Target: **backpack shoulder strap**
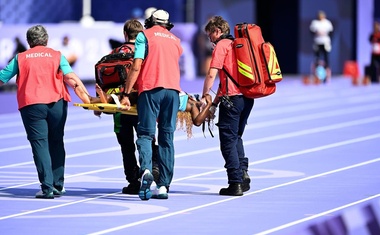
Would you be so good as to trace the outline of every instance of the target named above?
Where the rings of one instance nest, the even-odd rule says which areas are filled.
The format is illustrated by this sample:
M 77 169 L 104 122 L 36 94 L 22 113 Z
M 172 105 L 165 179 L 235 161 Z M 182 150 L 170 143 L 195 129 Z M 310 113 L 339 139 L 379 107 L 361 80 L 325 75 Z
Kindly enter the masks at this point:
M 225 73 L 227 75 L 226 84 L 226 93 L 228 96 L 228 80 L 230 79 L 235 85 L 235 86 L 239 88 L 240 86 L 236 80 L 229 74 L 227 70 L 223 67 L 222 69 Z
M 229 74 L 227 70 L 223 67 L 222 70 L 224 71 L 228 78 L 230 78 L 233 83 L 239 88 L 240 86 L 236 80 Z

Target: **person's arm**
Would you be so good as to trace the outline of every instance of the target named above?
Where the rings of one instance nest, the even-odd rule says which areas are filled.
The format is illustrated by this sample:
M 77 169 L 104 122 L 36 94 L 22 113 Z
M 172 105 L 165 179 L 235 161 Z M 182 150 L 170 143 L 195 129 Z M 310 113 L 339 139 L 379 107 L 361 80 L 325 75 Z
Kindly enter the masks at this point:
M 63 74 L 64 82 L 74 89 L 75 94 L 81 99 L 83 103 L 91 103 L 91 97 L 88 92 L 82 81 L 79 78 L 73 71 L 67 60 L 63 54 L 61 54 L 60 63 L 60 70 L 61 68 Z
M 218 69 L 214 68 L 209 68 L 208 72 L 205 79 L 203 89 L 203 96 L 210 93 L 210 91 L 213 86 L 216 76 L 218 72 Z
M 213 104 L 211 95 L 207 94 L 205 96 L 206 104 L 205 108 L 201 111 L 199 111 L 198 107 L 193 107 L 196 105 L 194 104 L 191 111 L 191 114 L 194 126 L 200 126 L 207 118 L 212 119 L 214 118 L 215 108 L 216 110 L 216 106 L 217 105 Z M 214 110 L 210 107 L 214 106 Z
M 4 69 L 0 70 L 0 86 L 4 85 L 6 83 L 17 74 L 19 70 L 18 69 L 18 56 L 16 55 L 9 63 Z
M 126 109 L 129 110 L 131 105 L 129 98 L 130 93 L 131 95 L 132 89 L 133 87 L 136 82 L 141 69 L 141 67 L 143 60 L 138 58 L 136 59 L 134 59 L 131 69 L 129 72 L 127 77 L 128 77 L 125 82 L 124 91 L 122 95 L 121 104 L 126 106 Z
M 207 104 L 205 97 L 206 95 L 210 93 L 211 89 L 213 86 L 216 76 L 218 72 L 218 69 L 210 67 L 207 73 L 204 83 L 202 97 L 201 101 L 202 105 L 200 109 L 203 110 Z
M 64 75 L 64 80 L 69 86 L 73 88 L 75 93 L 82 101 L 82 102 L 87 104 L 91 103 L 91 97 L 89 94 L 89 93 L 84 85 L 77 75 L 73 72 L 71 72 L 69 73 Z
M 126 106 L 125 110 L 129 110 L 131 105 L 128 95 L 132 92 L 132 89 L 136 82 L 138 78 L 138 76 L 140 72 L 143 61 L 146 55 L 146 51 L 147 41 L 145 35 L 141 32 L 137 35 L 135 43 L 135 51 L 134 60 L 130 70 L 128 73 L 127 78 L 124 85 L 124 91 L 121 100 L 121 104 Z

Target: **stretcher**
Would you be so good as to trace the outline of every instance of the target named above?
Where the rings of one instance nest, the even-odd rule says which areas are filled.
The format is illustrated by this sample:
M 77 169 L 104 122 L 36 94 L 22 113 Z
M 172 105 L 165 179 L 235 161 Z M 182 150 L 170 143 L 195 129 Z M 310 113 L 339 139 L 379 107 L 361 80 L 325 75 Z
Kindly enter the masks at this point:
M 74 106 L 81 107 L 82 107 L 85 109 L 91 110 L 104 112 L 107 113 L 114 113 L 119 112 L 124 114 L 133 115 L 137 115 L 137 110 L 136 106 L 133 106 L 129 109 L 131 110 L 120 110 L 125 106 L 115 104 L 103 103 L 95 103 L 91 104 L 79 103 L 74 103 Z

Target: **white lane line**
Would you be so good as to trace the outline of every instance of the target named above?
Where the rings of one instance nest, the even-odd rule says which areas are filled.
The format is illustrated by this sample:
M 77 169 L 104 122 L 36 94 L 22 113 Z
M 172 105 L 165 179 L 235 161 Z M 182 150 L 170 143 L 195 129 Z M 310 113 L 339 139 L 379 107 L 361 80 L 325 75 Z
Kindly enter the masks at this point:
M 229 198 L 198 206 L 189 208 L 171 213 L 147 219 L 132 223 L 130 223 L 115 227 L 109 229 L 103 230 L 89 234 L 90 235 L 98 235 L 105 234 L 116 231 L 146 223 L 178 215 L 185 214 L 189 212 L 219 204 L 229 201 L 236 200 L 241 197 L 229 197 Z M 296 180 L 289 182 L 258 190 L 252 192 L 246 193 L 242 196 L 244 197 L 271 190 L 282 187 L 287 186 L 298 183 L 324 176 L 335 173 L 347 170 L 366 165 L 378 162 L 380 161 L 380 157 L 372 160 L 349 166 L 322 173 L 315 175 Z
M 288 138 L 305 135 L 328 131 L 339 129 L 349 127 L 366 124 L 380 121 L 380 116 L 376 116 L 368 118 L 345 122 L 329 125 L 313 128 L 303 130 L 299 131 L 291 132 L 274 136 L 269 136 L 265 138 L 260 138 L 258 142 L 256 140 L 244 141 L 244 144 L 254 143 L 258 143 L 263 142 L 272 141 L 280 139 Z M 246 127 L 248 128 L 245 129 L 255 129 L 255 127 L 251 128 Z
M 277 139 L 293 137 L 301 135 L 314 133 L 336 129 L 342 128 L 374 122 L 380 121 L 380 116 L 375 116 L 373 117 L 367 118 L 351 121 L 320 127 L 305 130 L 279 135 L 273 137 L 261 138 L 262 142 L 268 141 L 267 138 L 274 140 Z M 291 118 L 280 120 L 264 122 L 259 122 L 252 125 L 248 125 L 245 129 L 246 131 L 248 130 L 283 124 L 287 124 L 299 122 L 305 120 L 312 120 L 314 116 L 310 115 L 305 115 L 304 119 L 301 117 L 295 118 Z M 76 143 L 80 141 L 85 141 L 105 138 L 114 137 L 114 132 L 110 133 L 100 134 L 96 134 L 88 135 L 81 137 L 71 138 L 65 139 L 65 143 Z M 15 151 L 25 149 L 29 149 L 31 145 L 22 145 L 13 147 L 5 148 L 1 148 L 0 153 L 5 152 Z M 183 135 L 181 136 L 175 137 L 174 141 L 188 140 L 187 136 Z M 203 138 L 203 136 L 199 135 L 191 138 Z M 213 135 L 218 136 L 218 131 L 215 131 Z M 364 109 L 359 109 L 361 113 Z M 326 112 L 322 116 L 326 117 Z M 249 143 L 249 141 L 245 141 L 245 144 Z M 316 113 L 315 118 L 319 117 Z M 250 140 L 255 142 L 256 140 Z M 333 111 L 333 113 L 338 111 Z M 374 107 L 370 107 L 371 109 Z M 328 115 L 332 115 L 331 113 Z
M 74 125 L 73 124 L 65 126 L 65 132 L 70 131 L 76 131 L 86 129 L 100 128 L 109 127 L 110 133 L 112 130 L 113 123 L 111 122 L 103 123 L 105 122 L 93 122 L 91 123 L 85 123 Z M 6 134 L 2 134 L 0 135 L 0 139 L 5 139 L 21 137 L 26 137 L 26 135 L 25 131 L 20 131 L 22 132 L 14 132 Z
M 380 138 L 380 133 L 372 135 L 366 136 L 365 136 L 348 140 L 329 144 L 303 150 L 285 154 L 280 155 L 273 157 L 255 161 L 249 163 L 250 167 L 252 165 L 258 165 L 260 164 L 269 162 L 288 158 L 314 152 L 342 146 L 356 143 L 374 139 Z M 174 181 L 172 182 L 182 181 L 182 180 L 194 178 L 203 176 L 220 172 L 225 171 L 225 169 L 224 168 L 212 171 L 198 174 L 172 180 Z M 196 154 L 200 154 L 200 152 L 201 151 L 194 151 L 192 155 Z M 182 157 L 181 153 L 180 155 L 176 155 L 176 159 L 178 157 Z M 215 150 L 213 151 L 218 150 L 219 152 L 219 148 L 212 148 Z M 210 152 L 211 148 L 205 150 L 208 152 Z M 182 155 L 187 156 L 187 152 Z M 201 153 L 205 153 L 205 152 L 201 152 Z
M 377 105 L 376 101 L 378 101 L 380 97 L 380 93 L 377 97 L 370 100 L 371 101 L 352 102 L 347 103 L 347 98 L 344 99 L 344 102 L 342 102 L 342 99 L 337 99 L 329 100 L 328 102 L 324 101 L 322 102 L 318 101 L 312 102 L 307 102 L 300 104 L 295 105 L 293 104 L 289 105 L 287 102 L 285 106 L 283 100 L 282 100 L 279 107 L 273 107 L 272 102 L 267 105 L 263 104 L 255 104 L 252 112 L 258 117 L 263 117 L 271 115 L 278 115 L 278 114 L 282 115 L 285 113 L 290 114 L 288 113 L 303 112 L 310 112 L 313 110 L 324 109 L 328 110 L 329 109 L 334 109 L 335 106 L 343 111 L 344 106 L 347 109 L 359 107 L 363 105 Z M 368 103 L 372 101 L 374 103 Z M 361 102 L 366 102 L 362 104 Z M 357 98 L 359 97 L 354 97 Z
M 115 134 L 112 132 L 107 132 L 109 133 L 97 134 L 93 134 L 80 137 L 69 138 L 65 139 L 64 140 L 65 143 L 76 143 L 82 141 L 86 141 L 100 139 L 106 138 L 115 137 Z M 29 144 L 27 145 L 22 145 L 13 147 L 3 148 L 0 149 L 0 153 L 5 152 L 15 151 L 25 149 L 30 149 L 30 145 Z
M 371 196 L 354 202 L 338 207 L 310 216 L 306 218 L 294 221 L 277 227 L 254 234 L 255 235 L 265 235 L 288 228 L 292 226 L 318 218 L 344 209 L 366 202 L 373 199 L 380 197 L 380 193 L 375 195 Z
M 244 194 L 243 196 L 246 196 L 258 193 L 293 184 L 301 182 L 334 173 L 362 166 L 380 161 L 380 157 L 372 160 L 356 164 L 319 174 L 312 176 L 307 177 L 278 185 L 259 190 Z M 42 211 L 66 206 L 97 199 L 102 198 L 120 193 L 121 192 L 116 192 L 109 194 L 84 200 L 77 201 L 63 204 L 52 207 L 43 208 L 26 212 L 0 217 L 0 220 L 2 220 L 16 217 Z M 202 208 L 218 204 L 224 202 L 232 200 L 238 197 L 233 197 L 207 204 L 187 209 L 177 212 L 153 218 L 130 224 L 128 224 L 128 227 L 134 226 L 139 224 L 144 223 L 171 216 Z M 376 135 L 368 136 L 359 138 L 327 145 L 330 148 L 353 143 L 372 139 L 380 137 L 380 133 Z M 184 180 L 203 176 L 213 174 L 218 172 L 225 171 L 224 167 L 223 169 L 216 170 L 181 178 L 175 179 L 174 178 L 173 182 L 183 181 Z M 104 171 L 112 170 L 121 168 L 121 166 L 116 166 L 118 167 L 113 167 L 72 175 L 65 177 L 68 178 L 75 177 L 88 174 L 92 174 Z M 302 154 L 305 153 L 302 151 L 296 152 L 271 158 L 272 159 L 266 159 L 265 162 L 272 161 Z M 33 184 L 37 184 L 38 182 L 31 183 L 4 188 L 1 188 L 0 191 L 7 189 L 25 186 Z M 264 161 L 251 162 L 250 165 L 258 165 Z M 320 149 L 326 149 L 327 147 L 321 146 Z M 118 230 L 122 229 L 127 227 L 122 226 L 121 228 L 117 229 Z M 103 233 L 93 233 L 96 234 L 105 234 Z M 319 148 L 314 148 L 313 147 L 314 151 Z
M 354 107 L 353 104 L 347 104 L 346 110 L 349 112 L 358 112 L 354 109 L 364 106 L 360 102 L 367 102 L 373 101 L 377 101 L 380 96 L 380 94 L 375 93 L 376 97 L 369 96 L 369 93 L 365 96 L 371 100 L 361 100 L 358 102 L 359 98 L 363 96 L 362 94 L 357 96 L 339 97 L 341 99 L 334 99 L 327 102 L 324 100 L 319 100 L 312 103 L 308 102 L 304 102 L 299 104 L 285 107 L 279 107 L 268 109 L 262 109 L 259 106 L 256 113 L 254 107 L 255 117 L 260 117 L 278 114 L 282 114 L 303 111 L 332 107 L 336 105 L 340 105 L 341 106 L 347 103 L 347 100 L 350 98 L 357 102 L 353 103 L 358 106 Z M 106 119 L 99 122 L 92 114 L 83 114 L 77 115 L 69 113 L 67 122 L 68 124 L 74 121 L 88 119 L 92 122 L 96 122 L 97 123 L 92 125 L 110 125 L 113 121 L 107 115 Z M 15 118 L 13 117 L 10 122 L 2 122 L 1 128 L 8 128 L 17 126 L 22 127 L 22 122 L 20 117 L 16 117 L 21 121 L 14 121 Z M 66 131 L 92 128 L 84 124 L 78 124 L 75 128 L 71 129 L 67 126 Z M 14 137 L 22 136 L 23 132 L 14 133 Z M 377 105 L 377 103 L 375 102 L 371 105 Z M 5 138 L 0 135 L 0 139 Z M 344 108 L 339 110 L 343 112 Z M 342 100 L 345 102 L 342 104 Z M 339 111 L 338 109 L 335 111 Z
M 320 146 L 290 153 L 288 153 L 277 156 L 256 161 L 249 163 L 249 165 L 258 165 L 264 163 L 270 162 L 310 153 L 328 149 L 361 142 L 374 139 L 380 138 L 380 133 L 378 134 L 370 135 L 357 138 L 334 143 Z M 121 169 L 123 166 L 117 166 L 96 170 L 70 175 L 65 176 L 66 179 L 85 175 L 94 174 L 111 170 Z M 193 175 L 176 179 L 173 179 L 173 182 L 176 182 L 184 180 L 189 179 L 210 175 L 216 173 L 225 171 L 224 167 L 219 169 L 215 170 Z M 190 157 L 198 154 L 207 153 L 213 151 L 219 151 L 219 147 L 214 147 L 203 150 L 193 151 Z M 40 183 L 37 181 L 33 182 L 1 188 L 0 187 L 0 191 L 1 191 L 13 188 L 17 188 Z M 119 151 L 119 147 L 116 147 L 108 149 L 102 149 L 103 152 L 114 151 Z M 185 153 L 176 155 L 176 158 L 179 158 L 189 156 L 189 153 Z M 21 164 L 7 165 L 11 167 L 15 166 L 19 166 L 29 164 L 34 164 L 33 161 L 27 163 Z M 87 152 L 83 153 L 80 153 L 72 157 L 87 155 Z M 89 154 L 99 153 L 99 150 L 95 150 Z M 0 167 L 0 168 L 7 168 L 5 167 Z
M 122 166 L 113 166 L 115 167 L 110 167 L 96 170 L 84 172 L 76 174 L 65 176 L 66 179 L 69 178 L 77 177 L 85 175 L 95 174 L 103 172 L 110 171 L 122 168 Z M 39 184 L 39 182 L 37 181 L 33 182 L 31 182 L 23 184 L 6 187 L 0 188 L 0 191 L 3 191 L 9 189 L 22 187 L 31 185 L 35 184 Z
M 299 114 L 296 115 L 291 117 L 282 117 L 281 119 L 275 118 L 274 119 L 274 120 L 262 122 L 257 122 L 253 120 L 249 124 L 248 122 L 248 126 L 256 126 L 257 123 L 261 127 L 277 125 L 285 124 L 298 123 L 304 121 L 308 121 L 320 119 L 327 118 L 331 117 L 344 116 L 355 113 L 365 113 L 368 111 L 378 110 L 380 109 L 380 105 L 378 104 L 374 104 L 376 105 L 365 105 L 358 107 L 346 109 L 337 109 L 330 111 L 321 112 L 315 113 L 311 113 L 304 111 L 306 114 L 303 115 Z M 255 114 L 250 118 L 254 119 L 258 117 L 259 116 Z
M 88 156 L 89 155 L 103 153 L 115 151 L 120 151 L 120 146 L 113 146 L 115 147 L 104 148 L 90 151 L 80 152 L 82 153 L 70 154 L 65 157 L 67 158 L 72 158 L 84 156 Z M 0 169 L 16 167 L 21 166 L 32 164 L 34 164 L 34 161 L 27 161 L 29 162 L 25 162 L 13 164 L 8 165 L 0 166 Z
M 120 193 L 121 192 L 114 192 L 116 193 L 112 193 L 94 197 L 92 198 L 82 199 L 82 200 L 65 203 L 59 205 L 42 208 L 34 210 L 32 210 L 16 214 L 0 217 L 0 220 L 3 220 L 18 217 L 22 216 L 39 212 L 54 209 L 59 208 L 76 204 L 80 203 L 84 203 L 86 202 L 111 196 L 113 196 Z M 34 199 L 37 200 L 49 200 L 49 199 Z M 55 199 L 51 199 L 50 200 L 54 200 Z
M 352 139 L 348 140 L 320 146 L 290 153 L 285 154 L 274 157 L 256 161 L 249 163 L 249 165 L 255 165 L 272 161 L 274 161 L 291 157 L 309 153 L 328 149 L 341 146 L 352 144 L 369 140 L 380 138 L 380 133 L 375 134 Z M 189 156 L 194 156 L 194 155 L 207 153 L 215 151 L 219 151 L 219 147 L 214 147 L 201 150 L 194 151 L 181 154 L 176 154 L 175 158 L 179 158 Z M 101 153 L 105 152 L 114 151 L 119 151 L 119 146 L 110 148 L 97 150 L 70 155 L 67 157 L 70 158 Z M 102 169 L 70 175 L 66 176 L 66 178 L 70 178 L 89 174 L 93 174 L 106 171 L 111 170 L 122 168 L 122 166 L 113 167 Z M 198 177 L 215 173 L 220 172 L 226 170 L 223 168 L 221 169 L 212 171 L 204 173 L 193 175 L 186 177 L 172 180 L 175 182 L 187 179 Z M 15 167 L 30 164 L 35 164 L 31 160 L 30 162 L 26 162 L 4 166 L 0 166 L 0 169 Z M 32 182 L 29 183 L 18 185 L 8 187 L 0 188 L 0 191 L 8 189 L 21 187 L 36 184 L 39 182 Z M 258 143 L 265 142 L 259 139 L 258 140 L 252 141 L 245 143 L 246 146 Z

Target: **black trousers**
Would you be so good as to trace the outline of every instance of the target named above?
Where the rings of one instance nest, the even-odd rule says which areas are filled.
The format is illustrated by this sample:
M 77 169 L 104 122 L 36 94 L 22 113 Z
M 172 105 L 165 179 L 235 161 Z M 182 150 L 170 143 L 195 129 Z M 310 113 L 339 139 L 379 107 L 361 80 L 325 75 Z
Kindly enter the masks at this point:
M 41 188 L 44 193 L 49 193 L 53 191 L 53 187 L 59 190 L 62 190 L 64 183 L 65 153 L 64 142 L 64 128 L 67 116 L 67 102 L 62 99 L 58 101 L 48 104 L 38 104 L 26 106 L 20 109 L 22 119 L 32 150 L 34 162 L 36 166 L 39 180 L 41 184 Z
M 122 157 L 125 175 L 128 182 L 137 182 L 139 178 L 139 167 L 137 163 L 137 159 L 135 153 L 136 149 L 135 140 L 134 135 L 135 137 L 134 131 L 137 127 L 137 115 L 124 115 L 120 114 L 119 119 L 119 123 L 120 127 L 118 132 L 116 132 L 116 136 L 119 144 L 121 148 Z
M 219 131 L 220 148 L 225 162 L 224 168 L 226 168 L 228 180 L 228 184 L 235 183 L 242 183 L 243 170 L 248 170 L 249 159 L 246 157 L 242 138 L 248 119 L 254 104 L 254 100 L 246 98 L 241 95 L 229 97 L 233 104 L 233 108 L 227 108 L 220 103 L 219 110 L 219 119 L 217 124 Z
M 325 67 L 329 67 L 329 63 L 328 52 L 326 50 L 324 45 L 317 45 L 316 49 L 314 50 L 315 58 L 315 65 L 318 65 L 319 60 L 320 60 L 324 61 L 325 65 Z

